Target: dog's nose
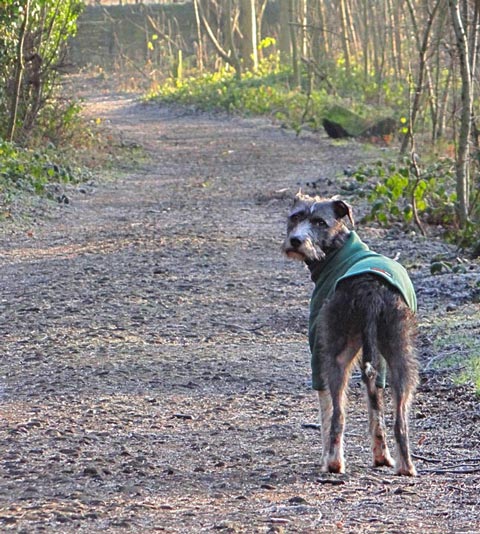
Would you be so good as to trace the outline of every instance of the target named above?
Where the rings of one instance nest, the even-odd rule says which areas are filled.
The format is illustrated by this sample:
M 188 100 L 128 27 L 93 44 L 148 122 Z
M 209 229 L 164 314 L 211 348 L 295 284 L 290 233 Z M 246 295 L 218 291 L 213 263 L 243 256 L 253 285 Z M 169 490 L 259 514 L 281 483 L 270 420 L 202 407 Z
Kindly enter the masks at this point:
M 302 243 L 301 239 L 300 239 L 297 237 L 291 237 L 290 239 L 290 243 L 293 249 L 294 247 L 295 249 L 300 247 Z

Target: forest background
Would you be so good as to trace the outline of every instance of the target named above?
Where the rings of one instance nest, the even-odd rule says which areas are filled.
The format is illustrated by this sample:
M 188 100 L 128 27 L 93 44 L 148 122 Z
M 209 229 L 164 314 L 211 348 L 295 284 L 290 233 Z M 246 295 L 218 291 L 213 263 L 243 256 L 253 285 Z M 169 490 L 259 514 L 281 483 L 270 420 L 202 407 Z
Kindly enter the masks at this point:
M 71 165 L 71 153 L 66 159 L 61 151 L 91 149 L 95 134 L 79 122 L 80 103 L 62 95 L 62 75 L 76 69 L 97 69 L 97 76 L 115 78 L 124 90 L 141 91 L 158 100 L 181 103 L 204 109 L 222 109 L 232 113 L 265 114 L 300 133 L 304 128 L 317 129 L 334 124 L 334 137 L 351 137 L 395 147 L 397 157 L 370 167 L 351 170 L 353 176 L 372 206 L 371 217 L 383 224 L 401 223 L 427 233 L 426 227 L 440 229 L 446 239 L 479 252 L 479 155 L 478 102 L 479 3 L 471 0 L 197 0 L 178 3 L 91 2 L 89 6 L 77 0 L 11 0 L 1 3 L 0 22 L 6 30 L 0 39 L 0 91 L 1 186 L 5 207 L 19 189 L 42 193 L 50 181 L 75 181 L 89 176 L 83 165 Z M 363 183 L 374 184 L 364 191 Z

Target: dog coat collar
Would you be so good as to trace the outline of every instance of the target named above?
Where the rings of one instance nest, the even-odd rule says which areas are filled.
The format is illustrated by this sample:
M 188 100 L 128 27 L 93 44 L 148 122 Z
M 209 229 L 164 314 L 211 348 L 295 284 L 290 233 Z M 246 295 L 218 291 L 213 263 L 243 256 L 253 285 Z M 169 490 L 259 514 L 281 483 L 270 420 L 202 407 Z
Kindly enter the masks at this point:
M 417 308 L 417 302 L 413 285 L 405 268 L 394 260 L 381 255 L 370 250 L 366 244 L 361 241 L 356 232 L 352 231 L 343 246 L 328 256 L 321 264 L 320 269 L 316 267 L 312 273 L 312 279 L 316 285 L 311 300 L 311 313 L 318 312 L 324 301 L 330 297 L 334 292 L 338 283 L 344 279 L 362 274 L 372 274 L 385 280 L 398 290 L 411 310 L 415 312 Z

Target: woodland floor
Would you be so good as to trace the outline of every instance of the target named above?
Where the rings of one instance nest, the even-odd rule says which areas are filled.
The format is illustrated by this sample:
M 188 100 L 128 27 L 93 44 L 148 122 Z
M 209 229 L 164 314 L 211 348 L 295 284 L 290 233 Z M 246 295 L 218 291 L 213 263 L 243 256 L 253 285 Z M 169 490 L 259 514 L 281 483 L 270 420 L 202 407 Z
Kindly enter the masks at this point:
M 455 385 L 449 373 L 436 368 L 435 362 L 472 347 L 466 341 L 479 338 L 478 304 L 473 304 L 480 268 L 472 261 L 464 274 L 431 276 L 430 259 L 439 252 L 456 254 L 440 240 L 360 224 L 358 231 L 374 249 L 399 258 L 408 267 L 418 292 L 422 379 L 412 413 L 412 444 L 419 476 L 413 479 L 394 476 L 390 469 L 371 469 L 364 397 L 358 376 L 352 378 L 346 436 L 347 475 L 326 475 L 319 472 L 320 446 L 316 399 L 309 386 L 309 359 L 306 331 L 311 283 L 304 267 L 283 258 L 280 249 L 289 202 L 299 185 L 315 182 L 323 196 L 349 190 L 343 169 L 378 156 L 378 149 L 352 142 L 333 142 L 321 134 L 303 133 L 300 137 L 262 119 L 239 119 L 137 103 L 131 98 L 99 92 L 88 100 L 87 114 L 107 121 L 124 142 L 141 146 L 147 155 L 118 170 L 118 177 L 67 190 L 71 203 L 49 207 L 36 222 L 4 226 L 0 240 L 2 358 L 0 369 L 0 531 L 61 533 L 124 532 L 226 532 L 472 533 L 480 532 L 480 405 L 471 385 Z M 351 193 L 345 193 L 360 218 L 366 207 Z

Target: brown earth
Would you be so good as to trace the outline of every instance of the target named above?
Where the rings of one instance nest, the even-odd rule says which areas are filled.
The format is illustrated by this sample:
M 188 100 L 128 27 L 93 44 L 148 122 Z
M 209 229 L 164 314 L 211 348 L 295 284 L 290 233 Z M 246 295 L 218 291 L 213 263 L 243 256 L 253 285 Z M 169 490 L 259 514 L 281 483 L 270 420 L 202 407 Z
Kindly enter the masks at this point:
M 480 408 L 471 386 L 455 386 L 449 374 L 434 369 L 435 360 L 463 350 L 461 345 L 441 345 L 443 352 L 435 352 L 444 324 L 465 316 L 464 335 L 479 336 L 478 310 L 472 298 L 479 275 L 479 264 L 469 263 L 466 274 L 430 276 L 429 263 L 435 252 L 455 252 L 439 241 L 363 225 L 358 231 L 375 248 L 400 259 L 409 269 L 418 291 L 422 380 L 412 414 L 412 443 L 420 475 L 414 479 L 395 477 L 391 470 L 370 468 L 365 406 L 358 376 L 352 378 L 346 440 L 347 474 L 342 476 L 319 473 L 320 444 L 315 397 L 309 386 L 309 359 L 306 330 L 311 283 L 304 268 L 281 257 L 285 212 L 298 185 L 315 182 L 323 195 L 349 188 L 343 169 L 379 155 L 356 142 L 334 143 L 323 135 L 305 133 L 299 137 L 263 120 L 230 118 L 135 103 L 132 99 L 103 95 L 88 101 L 87 114 L 107 120 L 126 142 L 142 144 L 149 157 L 120 172 L 118 178 L 67 191 L 71 204 L 48 208 L 48 217 L 27 229 L 5 228 L 0 241 L 2 282 L 1 311 L 2 358 L 0 372 L 0 530 L 26 533 L 121 532 L 331 532 L 472 533 L 480 531 Z M 360 216 L 365 208 L 356 197 L 348 195 Z

